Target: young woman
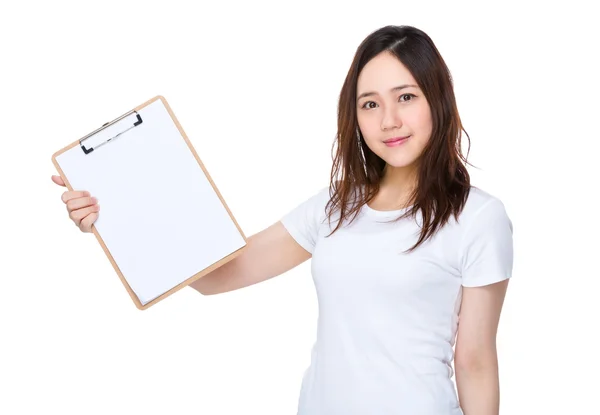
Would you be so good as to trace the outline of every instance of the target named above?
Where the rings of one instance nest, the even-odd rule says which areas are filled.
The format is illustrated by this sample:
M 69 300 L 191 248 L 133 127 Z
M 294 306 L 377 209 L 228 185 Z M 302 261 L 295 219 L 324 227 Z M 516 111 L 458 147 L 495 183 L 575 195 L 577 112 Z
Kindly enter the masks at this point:
M 191 285 L 202 294 L 209 295 L 238 289 L 275 277 L 312 258 L 312 273 L 318 296 L 319 312 L 317 339 L 312 351 L 311 365 L 304 374 L 298 408 L 298 415 L 497 415 L 499 411 L 499 385 L 496 346 L 497 327 L 513 263 L 512 224 L 500 199 L 471 185 L 460 143 L 462 124 L 458 113 L 450 73 L 432 40 L 423 32 L 411 26 L 386 26 L 372 33 L 359 45 L 340 94 L 336 153 L 329 184 L 268 228 L 248 238 L 245 253 Z M 85 232 L 89 232 L 99 213 L 98 202 L 82 190 L 62 194 L 71 218 Z M 58 185 L 65 185 L 57 175 L 52 178 Z M 457 391 L 451 381 L 456 373 Z

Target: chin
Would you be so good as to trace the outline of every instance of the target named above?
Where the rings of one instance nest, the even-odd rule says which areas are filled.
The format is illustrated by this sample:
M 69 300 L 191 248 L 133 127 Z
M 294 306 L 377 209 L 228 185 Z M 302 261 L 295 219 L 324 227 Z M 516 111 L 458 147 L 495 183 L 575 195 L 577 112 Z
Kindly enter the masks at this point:
M 403 168 L 413 166 L 418 158 L 417 155 L 409 154 L 403 153 L 405 154 L 391 154 L 382 154 L 378 156 L 383 159 L 390 167 L 395 168 Z

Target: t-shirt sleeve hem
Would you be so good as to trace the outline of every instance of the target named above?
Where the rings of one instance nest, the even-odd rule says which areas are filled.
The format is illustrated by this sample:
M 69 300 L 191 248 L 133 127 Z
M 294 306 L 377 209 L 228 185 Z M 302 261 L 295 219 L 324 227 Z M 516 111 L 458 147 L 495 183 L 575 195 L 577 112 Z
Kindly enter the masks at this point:
M 513 276 L 511 275 L 503 275 L 497 274 L 499 275 L 491 275 L 485 278 L 481 277 L 478 278 L 473 281 L 465 280 L 462 281 L 462 286 L 469 288 L 472 287 L 480 287 L 489 285 L 509 279 Z
M 312 255 L 313 251 L 313 246 L 308 239 L 302 236 L 302 233 L 290 222 L 288 222 L 286 217 L 279 219 L 283 225 L 295 241 L 304 249 Z

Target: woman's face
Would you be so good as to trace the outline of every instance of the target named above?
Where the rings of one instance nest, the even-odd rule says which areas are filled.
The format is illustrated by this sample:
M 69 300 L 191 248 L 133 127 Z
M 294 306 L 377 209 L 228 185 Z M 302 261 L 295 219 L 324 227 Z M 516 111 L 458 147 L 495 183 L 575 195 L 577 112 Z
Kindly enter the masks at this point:
M 396 168 L 410 167 L 416 162 L 429 140 L 432 130 L 431 114 L 427 100 L 409 71 L 395 56 L 388 52 L 382 52 L 366 64 L 359 75 L 357 85 L 357 119 L 360 130 L 368 147 L 391 167 Z M 406 140 L 386 143 L 386 140 L 408 136 Z

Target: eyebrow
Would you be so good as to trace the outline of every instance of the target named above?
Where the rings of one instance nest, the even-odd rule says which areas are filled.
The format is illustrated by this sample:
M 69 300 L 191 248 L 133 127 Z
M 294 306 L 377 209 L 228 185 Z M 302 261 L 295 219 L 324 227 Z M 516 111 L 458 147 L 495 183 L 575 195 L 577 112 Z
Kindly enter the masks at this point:
M 391 89 L 390 92 L 392 92 L 400 90 L 405 88 L 412 87 L 418 88 L 418 86 L 417 85 L 409 84 L 405 84 L 403 85 L 397 86 Z M 376 92 L 367 92 L 363 93 L 358 96 L 357 101 L 364 97 L 375 95 L 376 95 Z

